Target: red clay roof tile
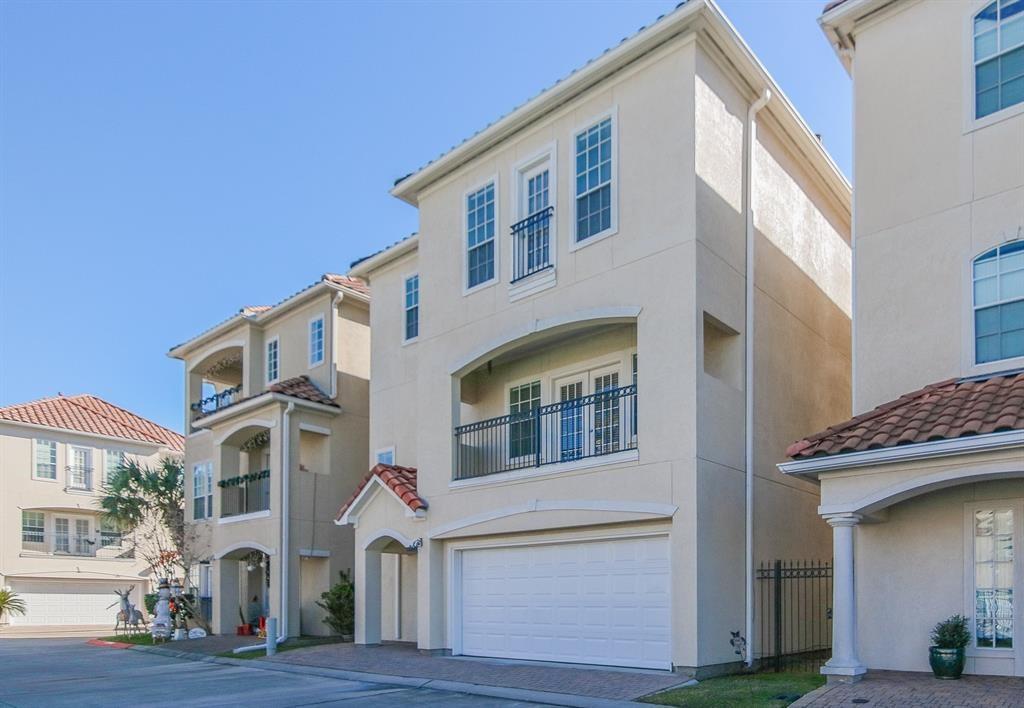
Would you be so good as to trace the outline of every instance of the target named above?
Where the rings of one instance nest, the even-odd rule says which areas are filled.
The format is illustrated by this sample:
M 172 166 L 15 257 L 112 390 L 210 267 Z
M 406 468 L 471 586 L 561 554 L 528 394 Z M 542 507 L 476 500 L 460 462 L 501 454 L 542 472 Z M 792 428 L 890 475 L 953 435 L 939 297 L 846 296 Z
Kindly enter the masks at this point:
M 1024 429 L 1024 370 L 1015 370 L 982 377 L 948 380 L 930 385 L 790 445 L 785 454 L 794 459 L 833 455 L 990 433 Z
M 337 403 L 326 394 L 306 375 L 302 375 L 290 378 L 268 386 L 269 391 L 295 397 L 329 406 L 338 407 Z
M 365 488 L 375 476 L 400 498 L 407 507 L 414 512 L 428 507 L 427 502 L 418 495 L 417 488 L 417 469 L 413 468 L 377 463 L 363 479 L 350 497 L 340 508 L 336 518 L 341 519 Z

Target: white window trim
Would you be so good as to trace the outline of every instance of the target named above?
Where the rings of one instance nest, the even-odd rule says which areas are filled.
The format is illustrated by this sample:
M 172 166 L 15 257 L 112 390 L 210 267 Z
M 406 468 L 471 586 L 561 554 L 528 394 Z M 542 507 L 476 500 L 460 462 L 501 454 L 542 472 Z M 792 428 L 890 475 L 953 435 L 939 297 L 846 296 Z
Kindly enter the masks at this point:
M 193 463 L 192 467 L 193 481 L 190 499 L 192 500 L 191 513 L 193 521 L 207 521 L 214 517 L 213 488 L 213 463 L 210 459 Z M 201 518 L 196 518 L 194 513 L 195 509 L 194 500 L 200 497 L 195 496 L 195 483 L 197 468 L 202 469 L 203 480 L 201 483 L 201 488 L 204 492 L 200 495 L 204 500 L 204 506 L 208 515 Z
M 501 236 L 503 227 L 500 207 L 501 203 L 499 175 L 496 173 L 490 177 L 478 183 L 472 188 L 466 190 L 461 197 L 462 222 L 461 239 L 463 297 L 468 295 L 493 286 L 500 281 L 501 265 Z M 467 201 L 469 196 L 485 188 L 490 184 L 494 185 L 495 232 L 493 241 L 494 264 L 492 278 L 469 287 L 469 275 L 468 216 Z
M 963 344 L 963 363 L 969 370 L 971 375 L 980 375 L 1018 368 L 1024 368 L 1024 356 L 1012 357 L 981 363 L 977 362 L 976 321 L 975 313 L 978 308 L 975 304 L 974 293 L 974 265 L 977 258 L 991 250 L 1015 241 L 1021 237 L 1019 233 L 1016 237 L 1005 238 L 1005 233 L 998 242 L 983 249 L 976 253 L 967 260 L 966 268 L 963 279 L 965 293 L 963 298 L 966 326 L 961 330 L 967 335 L 966 340 Z M 994 303 L 981 308 L 996 306 L 1002 303 Z
M 31 478 L 34 480 L 53 483 L 57 483 L 59 479 L 60 459 L 60 449 L 58 441 L 42 438 L 34 438 L 32 442 L 31 455 L 32 453 L 31 464 Z M 51 478 L 38 476 L 37 457 L 37 446 L 39 442 L 45 442 L 54 444 L 54 476 Z
M 539 399 L 537 404 L 537 408 L 545 406 L 545 393 L 546 387 L 543 375 L 538 374 L 519 379 L 506 385 L 504 396 L 505 415 L 511 415 L 511 392 L 515 389 L 529 385 L 538 384 Z M 506 441 L 505 448 L 505 461 L 512 465 L 532 458 L 535 454 L 525 455 L 514 457 L 511 454 L 511 435 L 509 435 Z
M 127 452 L 122 449 L 109 448 L 104 450 L 104 460 L 103 477 L 102 481 L 104 485 L 109 482 L 108 474 L 110 467 L 111 457 L 118 454 L 121 456 L 123 463 L 127 463 Z
M 405 303 L 406 294 L 406 286 L 409 279 L 413 277 L 419 277 L 419 272 L 411 272 L 402 276 L 402 319 L 401 323 L 402 333 L 402 344 L 403 346 L 417 342 L 419 339 L 419 330 L 422 320 L 420 316 L 421 310 L 421 297 L 420 293 L 421 289 L 421 283 L 417 282 L 417 336 L 406 339 L 406 327 L 407 323 L 406 319 L 408 310 Z M 468 278 L 468 271 L 465 277 Z
M 1024 538 L 1024 499 L 1016 499 L 994 499 L 968 502 L 964 504 L 964 589 L 964 609 L 963 616 L 970 618 L 972 640 L 965 650 L 966 657 L 1015 660 L 1018 667 L 1024 659 L 1024 644 L 1020 631 L 1024 622 L 1024 607 L 1019 602 L 1019 589 L 1024 587 L 1024 560 L 1015 547 L 1014 566 L 1015 613 L 1013 618 L 1014 642 L 1013 648 L 975 647 L 975 605 L 974 586 L 975 578 L 974 555 L 974 513 L 982 509 L 1012 508 L 1014 513 L 1015 540 Z M 1022 673 L 1018 669 L 1017 676 Z
M 571 149 L 573 155 L 572 166 L 572 182 L 571 186 L 572 202 L 571 218 L 572 224 L 569 252 L 574 252 L 617 234 L 619 229 L 619 189 L 618 184 L 619 158 L 618 107 L 614 105 L 609 109 L 597 115 L 577 126 L 573 133 Z M 612 163 L 611 170 L 611 211 L 610 228 L 591 236 L 582 241 L 578 240 L 577 230 L 576 209 L 577 197 L 576 193 L 575 154 L 576 138 L 583 132 L 607 118 L 611 118 Z
M 982 129 L 1024 113 L 1024 102 L 999 110 L 982 118 L 976 118 L 975 68 L 973 18 L 993 1 L 991 0 L 974 0 L 967 6 L 962 25 L 963 44 L 962 59 L 968 70 L 964 71 L 963 89 L 964 98 L 963 125 L 963 134 Z
M 307 332 L 308 362 L 308 368 L 312 369 L 323 365 L 327 359 L 326 353 L 327 341 L 326 318 L 322 313 L 311 318 L 308 323 Z M 321 344 L 320 359 L 315 362 L 313 358 L 312 335 L 312 326 L 319 320 L 321 327 Z M 278 355 L 280 365 L 280 349 Z
M 392 445 L 391 446 L 383 447 L 374 451 L 374 464 L 380 464 L 380 457 L 382 453 L 391 453 L 392 464 L 397 464 L 396 446 Z
M 549 171 L 549 205 L 554 211 L 549 227 L 549 243 L 550 263 L 549 267 L 531 274 L 513 283 L 514 274 L 516 242 L 511 233 L 511 223 L 508 243 L 509 263 L 507 277 L 510 301 L 514 301 L 526 296 L 555 285 L 556 280 L 558 244 L 557 236 L 560 213 L 558 207 L 557 141 L 553 141 L 531 156 L 515 164 L 512 168 L 511 178 L 513 191 L 511 205 L 512 225 L 530 216 L 522 212 L 522 203 L 526 193 L 524 179 L 526 173 L 546 163 Z
M 280 380 L 281 370 L 281 357 L 280 336 L 275 336 L 267 340 L 264 349 L 265 377 L 267 385 L 276 383 Z M 270 348 L 272 343 L 276 343 L 277 363 L 276 378 L 270 379 Z

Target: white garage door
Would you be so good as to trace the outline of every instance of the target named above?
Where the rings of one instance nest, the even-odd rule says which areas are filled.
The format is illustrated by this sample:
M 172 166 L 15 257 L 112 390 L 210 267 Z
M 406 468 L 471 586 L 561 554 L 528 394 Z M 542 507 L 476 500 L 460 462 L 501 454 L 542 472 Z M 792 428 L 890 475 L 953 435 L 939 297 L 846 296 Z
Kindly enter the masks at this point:
M 671 668 L 670 641 L 670 569 L 667 537 L 651 537 L 621 540 L 551 544 L 462 551 L 461 566 L 461 653 L 466 655 L 651 668 Z
M 114 626 L 118 606 L 107 607 L 120 601 L 113 592 L 115 588 L 124 590 L 129 584 L 88 583 L 71 581 L 67 582 L 16 581 L 12 580 L 11 587 L 25 602 L 27 611 L 24 616 L 15 615 L 9 618 L 12 625 L 105 625 Z

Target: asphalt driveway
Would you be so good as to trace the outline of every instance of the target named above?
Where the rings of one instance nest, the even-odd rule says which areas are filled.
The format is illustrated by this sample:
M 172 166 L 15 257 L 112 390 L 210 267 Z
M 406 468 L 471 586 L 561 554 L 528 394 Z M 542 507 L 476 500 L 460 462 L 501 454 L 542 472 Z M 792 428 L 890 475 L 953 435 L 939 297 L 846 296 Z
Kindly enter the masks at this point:
M 67 639 L 0 639 L 0 705 L 21 708 L 41 707 L 194 706 L 368 706 L 395 707 L 408 705 L 511 708 L 535 704 L 422 688 L 411 688 L 223 664 L 185 660 L 146 652 L 89 646 L 81 638 Z

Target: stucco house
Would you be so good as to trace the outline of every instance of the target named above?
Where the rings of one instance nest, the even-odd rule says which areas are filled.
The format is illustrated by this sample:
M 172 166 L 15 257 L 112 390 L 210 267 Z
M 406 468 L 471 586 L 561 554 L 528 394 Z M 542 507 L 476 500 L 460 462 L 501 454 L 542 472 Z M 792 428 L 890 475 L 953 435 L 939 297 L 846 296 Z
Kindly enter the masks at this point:
M 206 559 L 197 570 L 199 595 L 211 598 L 212 628 L 217 633 L 233 633 L 243 618 L 249 622 L 249 607 L 255 597 L 264 617 L 278 617 L 281 636 L 328 634 L 317 599 L 339 579 L 339 572 L 353 569 L 352 532 L 332 524 L 335 511 L 361 479 L 367 455 L 369 354 L 369 290 L 361 280 L 326 273 L 321 279 L 276 305 L 244 307 L 235 315 L 172 349 L 168 355 L 184 361 L 186 388 L 185 415 L 186 515 L 198 556 Z
M 373 285 L 370 403 L 371 471 L 338 513 L 338 524 L 354 527 L 358 644 L 400 639 L 430 652 L 667 669 L 701 675 L 724 671 L 752 658 L 741 642 L 752 636 L 754 559 L 827 556 L 831 536 L 818 515 L 817 485 L 775 469 L 791 439 L 849 414 L 850 188 L 824 148 L 713 1 L 691 0 L 397 184 L 391 193 L 419 210 L 419 233 L 354 264 L 350 273 Z
M 62 395 L 0 408 L 0 587 L 8 586 L 26 602 L 26 614 L 3 617 L 11 626 L 114 626 L 118 599 L 113 590 L 124 590 L 133 585 L 132 601 L 142 609 L 142 595 L 150 590 L 152 572 L 143 549 L 145 538 L 124 538 L 121 530 L 102 517 L 99 501 L 108 475 L 128 460 L 155 467 L 162 457 L 182 455 L 183 436 L 93 395 Z
M 819 22 L 853 79 L 855 148 L 853 375 L 854 418 L 794 443 L 781 469 L 791 477 L 817 480 L 821 489 L 821 514 L 834 529 L 835 565 L 834 656 L 822 670 L 833 678 L 852 681 L 869 669 L 928 671 L 929 630 L 936 622 L 957 613 L 970 618 L 972 640 L 967 649 L 967 673 L 1023 676 L 1024 560 L 1018 553 L 1024 539 L 1024 2 L 1009 0 L 938 2 L 848 0 L 829 4 Z

